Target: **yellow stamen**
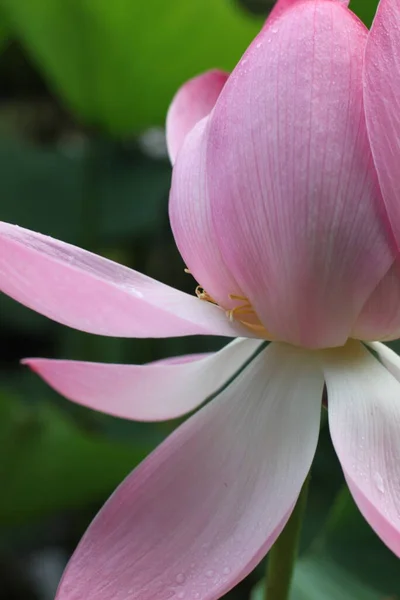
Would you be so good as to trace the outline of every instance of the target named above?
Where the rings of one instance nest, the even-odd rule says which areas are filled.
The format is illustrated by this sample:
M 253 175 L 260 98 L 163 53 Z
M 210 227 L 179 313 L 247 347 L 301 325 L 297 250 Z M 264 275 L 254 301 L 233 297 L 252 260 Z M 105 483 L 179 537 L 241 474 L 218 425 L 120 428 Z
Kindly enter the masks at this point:
M 262 338 L 267 339 L 271 339 L 270 335 L 259 319 L 248 298 L 244 296 L 233 294 L 229 294 L 229 300 L 241 302 L 238 306 L 225 311 L 227 318 L 232 322 L 235 320 L 256 333 Z M 194 291 L 199 299 L 213 304 L 217 306 L 220 306 L 205 289 L 198 285 Z M 252 320 L 243 320 L 244 315 Z M 185 272 L 190 273 L 189 269 L 185 269 Z
M 197 286 L 195 290 L 196 296 L 200 299 L 208 302 L 217 305 L 217 303 L 201 286 Z

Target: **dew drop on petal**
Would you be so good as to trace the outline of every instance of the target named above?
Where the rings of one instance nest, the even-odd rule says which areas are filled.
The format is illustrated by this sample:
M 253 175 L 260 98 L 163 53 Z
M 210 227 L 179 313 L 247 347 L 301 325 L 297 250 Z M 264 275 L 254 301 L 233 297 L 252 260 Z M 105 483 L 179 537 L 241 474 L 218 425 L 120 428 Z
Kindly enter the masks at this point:
M 184 573 L 179 573 L 176 577 L 176 581 L 178 584 L 182 584 L 184 583 L 186 578 L 185 577 Z
M 225 568 L 224 566 L 223 573 L 225 575 L 229 575 L 231 571 L 230 567 L 226 566 Z
M 379 492 L 384 493 L 385 491 L 384 482 L 382 476 L 377 472 L 375 472 L 373 477 L 375 485 Z
M 214 573 L 214 571 L 210 569 L 211 570 L 207 570 L 205 574 L 206 574 L 206 577 L 211 578 L 213 577 Z

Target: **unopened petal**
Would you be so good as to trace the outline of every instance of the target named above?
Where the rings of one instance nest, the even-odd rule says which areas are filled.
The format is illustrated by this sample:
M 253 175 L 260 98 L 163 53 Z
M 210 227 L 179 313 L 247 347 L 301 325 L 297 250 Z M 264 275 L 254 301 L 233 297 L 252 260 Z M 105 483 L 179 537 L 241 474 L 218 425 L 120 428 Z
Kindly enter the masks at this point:
M 266 553 L 282 529 L 292 509 L 313 459 L 318 437 L 323 377 L 313 357 L 299 350 L 278 344 L 270 344 L 224 392 L 185 423 L 134 471 L 117 490 L 93 522 L 68 566 L 57 595 L 58 600 L 151 600 L 157 598 L 194 598 L 212 600 L 219 598 L 248 574 Z
M 183 150 L 180 154 L 173 170 L 169 207 L 170 222 L 177 246 L 187 266 L 197 282 L 210 294 L 212 298 L 222 306 L 226 308 L 230 306 L 229 294 L 244 295 L 218 248 L 218 239 L 212 217 L 205 161 L 206 157 L 205 153 L 207 141 L 209 119 L 205 118 L 194 128 L 186 138 Z
M 201 334 L 214 334 L 235 337 L 241 333 L 246 336 L 248 332 L 229 322 L 223 311 L 214 306 L 159 282 L 138 272 L 71 245 L 22 228 L 0 222 L 0 290 L 26 306 L 56 321 L 83 331 L 109 336 L 132 337 L 164 337 Z
M 389 548 L 400 558 L 400 383 L 361 343 L 352 341 L 345 348 L 324 353 L 324 370 L 328 394 L 328 408 L 330 429 L 333 443 L 341 464 L 350 490 L 360 510 L 371 526 Z
M 173 164 L 177 154 L 183 143 L 186 136 L 197 123 L 199 121 L 210 113 L 219 95 L 230 74 L 217 70 L 213 70 L 200 75 L 188 81 L 179 89 L 172 102 L 167 115 L 166 128 L 167 145 L 170 158 Z
M 387 212 L 396 240 L 398 247 L 400 247 L 400 178 L 399 174 L 400 154 L 400 7 L 399 2 L 391 0 L 380 0 L 375 18 L 369 35 L 365 53 L 364 84 L 365 111 L 370 142 Z
M 283 11 L 293 7 L 301 2 L 308 1 L 316 1 L 314 0 L 278 0 L 275 4 L 268 18 L 267 23 L 270 19 L 278 17 Z M 330 0 L 335 1 L 342 5 L 346 7 L 348 6 L 350 0 Z
M 226 84 L 210 117 L 206 164 L 212 221 L 221 255 L 273 338 L 311 347 L 341 345 L 345 342 L 360 311 L 368 297 L 390 267 L 393 257 L 387 238 L 385 223 L 380 214 L 381 198 L 366 131 L 362 90 L 362 68 L 367 30 L 349 11 L 336 1 L 301 1 L 270 22 L 252 44 Z
M 104 412 L 122 418 L 143 421 L 157 421 L 177 418 L 195 409 L 229 382 L 244 366 L 246 362 L 262 343 L 257 340 L 246 340 L 240 339 L 232 342 L 218 352 L 202 356 L 188 356 L 142 365 L 128 365 L 95 363 L 59 360 L 27 359 L 23 361 L 60 394 L 73 401 L 98 411 Z

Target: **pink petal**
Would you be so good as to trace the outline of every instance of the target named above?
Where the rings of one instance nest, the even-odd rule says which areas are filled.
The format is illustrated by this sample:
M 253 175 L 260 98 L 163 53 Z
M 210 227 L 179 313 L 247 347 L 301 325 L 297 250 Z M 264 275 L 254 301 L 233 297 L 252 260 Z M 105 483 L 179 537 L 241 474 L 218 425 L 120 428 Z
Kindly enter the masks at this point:
M 171 227 L 179 250 L 187 266 L 196 280 L 213 298 L 218 303 L 226 308 L 232 306 L 228 295 L 233 294 L 243 296 L 242 291 L 221 255 L 218 248 L 218 238 L 212 221 L 205 167 L 205 152 L 207 140 L 209 118 L 205 118 L 199 123 L 194 128 L 187 136 L 184 145 L 184 149 L 180 154 L 173 170 L 169 209 Z
M 219 598 L 250 572 L 269 549 L 288 518 L 313 459 L 318 436 L 323 378 L 313 356 L 297 349 L 280 344 L 270 344 L 222 394 L 183 424 L 123 482 L 91 525 L 67 568 L 57 595 L 58 600 L 148 600 L 172 598 L 211 600 Z
M 385 340 L 396 339 L 400 337 L 400 262 L 395 262 L 389 271 L 378 285 L 366 303 L 361 312 L 353 329 L 351 336 L 363 340 Z
M 293 7 L 301 2 L 303 2 L 306 0 L 278 0 L 275 5 L 268 18 L 267 23 L 271 18 L 275 18 L 279 16 L 286 10 Z M 348 6 L 350 0 L 331 0 L 337 2 L 342 5 L 346 7 Z M 312 0 L 307 0 L 310 1 Z
M 0 290 L 30 308 L 56 321 L 83 331 L 104 335 L 127 337 L 165 337 L 198 334 L 213 334 L 234 337 L 248 334 L 247 330 L 229 322 L 224 312 L 215 306 L 177 290 L 121 265 L 73 246 L 25 229 L 0 222 Z
M 166 130 L 167 144 L 171 162 L 174 163 L 177 154 L 183 143 L 186 136 L 195 125 L 199 121 L 210 113 L 219 95 L 230 74 L 217 70 L 213 70 L 200 75 L 186 82 L 179 90 L 175 96 L 171 104 L 167 115 Z
M 344 349 L 324 352 L 324 370 L 328 394 L 329 420 L 332 439 L 350 489 L 362 513 L 371 526 L 389 548 L 400 558 L 400 383 L 373 356 L 360 342 L 351 341 Z M 400 364 L 400 359 L 396 356 L 396 362 Z
M 345 342 L 364 303 L 389 268 L 393 260 L 384 223 L 378 216 L 381 199 L 368 141 L 364 117 L 362 91 L 362 67 L 367 31 L 354 15 L 337 2 L 317 1 L 300 3 L 269 23 L 255 40 L 227 82 L 209 118 L 206 154 L 206 166 L 210 213 L 208 217 L 214 228 L 214 243 L 218 243 L 221 256 L 273 338 L 309 347 L 341 345 Z
M 375 18 L 368 39 L 366 49 L 364 75 L 365 82 L 364 87 L 365 110 L 368 130 L 373 155 L 388 215 L 398 245 L 400 248 L 400 179 L 399 174 L 400 152 L 400 7 L 398 2 L 391 0 L 380 0 Z
M 246 340 L 240 339 L 232 342 L 217 353 L 198 357 L 181 357 L 144 365 L 126 365 L 93 363 L 59 360 L 27 359 L 23 362 L 29 366 L 60 394 L 71 400 L 96 410 L 124 418 L 142 421 L 155 421 L 171 419 L 181 416 L 195 409 L 229 381 L 244 365 L 262 344 L 257 340 Z

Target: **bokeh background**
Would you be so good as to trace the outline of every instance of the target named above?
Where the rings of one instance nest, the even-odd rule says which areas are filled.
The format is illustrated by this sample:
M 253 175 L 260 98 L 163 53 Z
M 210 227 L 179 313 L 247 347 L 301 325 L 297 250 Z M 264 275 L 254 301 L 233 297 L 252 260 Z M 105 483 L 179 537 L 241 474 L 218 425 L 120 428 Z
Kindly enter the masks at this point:
M 163 126 L 168 105 L 176 89 L 188 78 L 211 67 L 231 69 L 260 28 L 274 0 L 19 0 L 0 0 L 0 219 L 28 227 L 83 247 L 123 263 L 191 293 L 195 285 L 175 247 L 168 222 L 167 207 L 171 171 L 166 154 Z M 125 340 L 95 337 L 64 328 L 0 295 L 0 600 L 51 600 L 65 564 L 88 524 L 117 484 L 178 424 L 174 422 L 153 425 L 128 422 L 83 409 L 60 397 L 18 363 L 21 358 L 29 356 L 140 363 L 172 355 L 220 348 L 225 340 L 201 338 L 162 340 Z M 323 419 L 320 445 L 312 475 L 311 495 L 293 593 L 293 600 L 393 600 L 400 597 L 400 565 L 364 523 L 347 492 Z M 263 564 L 228 597 L 232 599 L 261 599 L 263 568 Z M 370 25 L 377 0 L 357 0 L 351 7 Z

